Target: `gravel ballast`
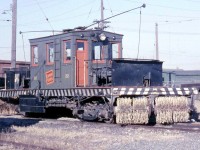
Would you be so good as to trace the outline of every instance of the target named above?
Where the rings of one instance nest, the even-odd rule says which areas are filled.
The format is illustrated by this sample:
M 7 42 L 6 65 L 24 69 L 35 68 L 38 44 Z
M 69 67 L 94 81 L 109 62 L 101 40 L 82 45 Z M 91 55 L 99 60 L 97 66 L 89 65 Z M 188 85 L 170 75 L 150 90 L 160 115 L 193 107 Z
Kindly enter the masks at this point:
M 5 150 L 10 149 L 12 150 L 17 149 L 21 150 L 22 149 L 63 149 L 73 150 L 71 149 L 81 150 L 85 149 L 90 150 L 96 149 L 101 150 L 111 150 L 115 149 L 122 150 L 134 150 L 138 149 L 149 150 L 175 150 L 179 149 L 184 150 L 193 150 L 200 149 L 200 132 L 188 132 L 176 130 L 170 130 L 170 126 L 167 126 L 166 129 L 151 128 L 147 128 L 144 126 L 138 126 L 130 125 L 121 127 L 120 125 L 115 124 L 111 124 L 88 122 L 83 122 L 76 119 L 69 118 L 51 119 L 45 119 L 35 118 L 37 119 L 24 118 L 20 116 L 0 116 L 0 150 Z

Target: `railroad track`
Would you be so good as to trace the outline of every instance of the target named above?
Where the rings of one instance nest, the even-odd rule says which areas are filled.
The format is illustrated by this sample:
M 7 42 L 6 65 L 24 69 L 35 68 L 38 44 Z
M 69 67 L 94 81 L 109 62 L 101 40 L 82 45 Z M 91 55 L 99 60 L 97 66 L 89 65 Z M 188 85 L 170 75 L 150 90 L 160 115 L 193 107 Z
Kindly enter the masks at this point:
M 168 125 L 162 125 L 158 124 L 154 125 L 120 125 L 123 126 L 128 126 L 128 127 L 137 129 L 140 128 L 155 130 L 170 130 L 168 131 L 173 130 L 181 131 L 190 132 L 200 132 L 200 122 L 197 122 L 193 123 L 180 123 Z
M 126 126 L 124 127 L 136 128 L 134 129 L 142 128 L 156 130 L 173 130 L 189 132 L 200 132 L 200 122 L 191 122 L 189 123 L 179 123 L 168 125 L 157 124 L 155 125 L 121 125 L 122 127 Z M 120 126 L 117 124 L 108 124 L 104 123 L 103 122 L 104 126 Z M 86 123 L 99 124 L 99 122 L 98 122 L 88 122 Z M 68 119 L 64 120 L 56 120 L 59 121 L 63 122 L 68 121 Z M 49 119 L 44 119 L 47 120 L 54 120 L 56 119 L 51 119 L 47 118 Z M 73 122 L 73 118 L 69 120 Z M 78 122 L 77 121 L 77 119 L 74 119 L 74 121 Z
M 89 147 L 98 144 L 103 147 L 106 145 L 108 149 L 112 146 L 110 143 L 114 143 L 112 148 L 115 149 L 117 144 L 124 145 L 124 149 L 127 148 L 127 144 L 130 144 L 129 150 L 133 148 L 132 145 L 136 144 L 141 144 L 138 148 L 144 147 L 144 142 L 151 147 L 157 147 L 154 142 L 158 141 L 166 146 L 171 145 L 178 149 L 183 149 L 186 145 L 185 141 L 189 140 L 195 143 L 197 142 L 196 139 L 199 139 L 198 135 L 200 135 L 200 122 L 186 123 L 181 123 L 169 125 L 129 125 L 109 124 L 97 122 L 89 122 L 81 121 L 77 119 L 64 117 L 64 118 L 55 119 L 51 118 L 31 118 L 23 117 L 19 115 L 13 116 L 0 116 L 0 130 L 1 126 L 6 130 L 2 130 L 2 135 L 0 134 L 0 149 L 4 150 L 11 149 L 11 150 L 18 149 L 42 149 L 46 150 L 55 149 L 66 149 L 70 148 L 73 149 L 77 149 L 77 142 L 79 143 L 80 149 L 85 149 L 84 145 L 86 144 L 88 148 Z M 178 139 L 177 140 L 177 143 L 182 143 L 184 146 L 174 143 L 174 139 Z M 162 144 L 157 146 L 159 149 L 163 149 Z M 53 139 L 54 143 L 48 143 Z M 61 142 L 64 145 L 60 145 Z M 182 137 L 180 139 L 176 138 Z
M 163 125 L 159 124 L 153 125 L 120 125 L 123 127 L 133 128 L 137 129 L 140 128 L 156 130 L 175 130 L 189 132 L 200 132 L 200 122 L 191 122 L 187 123 L 179 123 L 168 125 Z M 49 118 L 40 118 L 26 117 L 22 117 L 18 115 L 15 115 L 16 120 L 17 119 L 20 118 L 20 123 L 18 124 L 23 124 L 24 121 L 24 125 L 26 125 L 38 122 L 42 120 L 43 121 L 53 121 L 55 124 L 55 119 L 57 123 L 62 122 L 62 124 L 65 124 L 65 122 L 76 122 L 80 120 L 72 118 L 67 118 L 67 117 L 59 119 Z M 90 124 L 103 124 L 103 126 L 114 126 L 112 127 L 121 126 L 118 124 L 110 124 L 95 122 L 90 122 L 80 121 L 80 123 L 82 122 Z M 6 118 L 12 118 L 12 116 L 4 116 L 3 118 L 4 122 Z M 17 124 L 14 118 L 13 120 L 14 124 L 13 125 Z M 10 124 L 12 124 L 12 121 L 8 120 L 10 121 Z M 16 117 L 17 116 L 19 117 Z
M 200 132 L 200 122 L 195 122 L 197 123 L 180 123 L 172 125 L 171 126 L 171 130 L 178 130 L 190 132 Z M 168 130 L 170 128 L 169 126 Z

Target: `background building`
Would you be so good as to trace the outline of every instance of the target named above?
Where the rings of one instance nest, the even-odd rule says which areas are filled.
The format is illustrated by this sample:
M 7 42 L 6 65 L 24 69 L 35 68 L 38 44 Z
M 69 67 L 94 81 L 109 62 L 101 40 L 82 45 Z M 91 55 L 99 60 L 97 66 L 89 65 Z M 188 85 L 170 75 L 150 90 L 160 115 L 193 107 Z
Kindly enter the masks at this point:
M 0 89 L 5 89 L 3 88 L 10 89 L 18 89 L 21 85 L 21 87 L 25 87 L 24 85 L 29 83 L 24 83 L 25 80 L 24 79 L 28 77 L 29 77 L 30 62 L 18 61 L 16 63 L 16 67 L 15 69 L 11 69 L 11 61 L 7 60 L 0 60 Z M 23 83 L 22 81 L 23 78 Z
M 184 85 L 193 85 L 200 86 L 200 70 L 190 70 L 174 69 L 163 69 L 163 85 L 165 86 L 180 87 Z
M 4 71 L 11 68 L 11 61 L 9 60 L 0 60 L 0 77 L 4 77 Z M 16 68 L 27 68 L 28 67 L 29 69 L 30 65 L 30 62 L 18 61 L 16 63 Z

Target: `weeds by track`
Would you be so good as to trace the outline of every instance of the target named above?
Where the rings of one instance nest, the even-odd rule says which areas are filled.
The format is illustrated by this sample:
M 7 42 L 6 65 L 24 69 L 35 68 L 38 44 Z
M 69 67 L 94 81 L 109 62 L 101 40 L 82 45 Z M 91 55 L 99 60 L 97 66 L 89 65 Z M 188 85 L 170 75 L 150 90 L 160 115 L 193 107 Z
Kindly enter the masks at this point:
M 111 127 L 118 126 L 132 128 L 139 129 L 137 128 L 142 128 L 154 130 L 173 130 L 189 132 L 200 132 L 200 122 L 196 122 L 180 123 L 164 125 L 163 124 L 147 125 L 122 125 L 111 123 L 112 124 L 107 123 L 97 122 L 88 122 L 86 123 L 99 124 L 104 124 L 104 126 L 113 126 Z M 55 119 L 49 118 L 42 118 L 42 120 L 51 121 L 55 121 L 64 123 L 70 120 L 72 122 L 77 122 L 78 119 L 71 118 L 67 118 L 59 119 L 58 120 L 54 118 Z M 23 118 L 26 119 L 33 119 L 33 120 L 37 118 Z M 86 122 L 81 120 L 80 122 Z
M 191 145 L 196 149 L 200 148 L 198 139 L 200 139 L 199 135 L 200 131 L 200 122 L 188 123 L 181 123 L 169 125 L 129 125 L 109 124 L 97 122 L 87 122 L 81 121 L 77 119 L 71 118 L 59 118 L 55 119 L 51 118 L 29 118 L 16 115 L 14 116 L 0 116 L 0 128 L 3 128 L 2 132 L 0 132 L 0 149 L 6 150 L 9 149 L 13 150 L 16 149 L 42 149 L 46 150 L 55 149 L 67 149 L 71 150 L 75 149 L 80 150 L 84 149 L 95 150 L 98 146 L 98 149 L 165 149 L 167 145 L 171 149 L 192 149 Z M 190 141 L 190 147 L 186 144 Z
M 129 125 L 130 127 L 133 126 L 135 128 L 141 128 L 141 127 L 146 129 L 157 130 L 175 130 L 179 131 L 192 132 L 200 132 L 200 122 L 196 122 L 194 123 L 180 123 L 168 125 L 162 125 L 158 124 L 154 125 Z

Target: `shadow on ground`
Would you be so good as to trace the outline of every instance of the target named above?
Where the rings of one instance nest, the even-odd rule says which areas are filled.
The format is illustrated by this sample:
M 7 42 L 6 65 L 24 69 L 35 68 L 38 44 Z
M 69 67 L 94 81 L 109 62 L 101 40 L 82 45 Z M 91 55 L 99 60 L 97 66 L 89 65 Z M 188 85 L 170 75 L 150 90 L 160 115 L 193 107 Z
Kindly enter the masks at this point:
M 36 124 L 40 121 L 41 121 L 41 119 L 37 119 L 21 118 L 16 118 L 11 116 L 9 117 L 3 117 L 1 118 L 0 116 L 0 134 L 3 133 L 15 132 L 14 131 L 12 128 L 12 126 L 26 127 L 29 126 Z

